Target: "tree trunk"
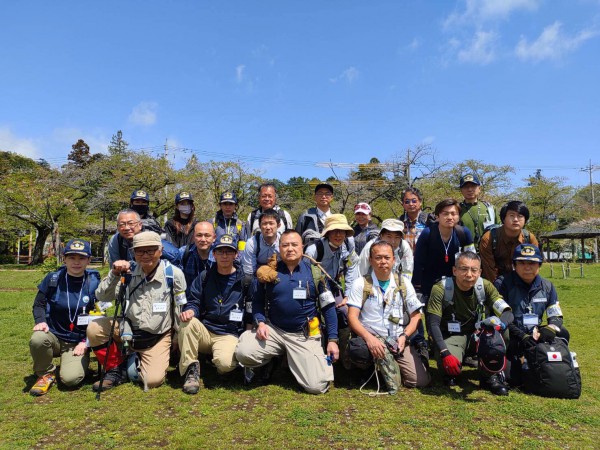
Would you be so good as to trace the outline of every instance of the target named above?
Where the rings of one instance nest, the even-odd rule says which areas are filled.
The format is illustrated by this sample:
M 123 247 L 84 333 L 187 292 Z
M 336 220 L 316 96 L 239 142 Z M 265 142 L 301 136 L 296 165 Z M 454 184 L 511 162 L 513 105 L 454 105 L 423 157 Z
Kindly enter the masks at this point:
M 42 264 L 44 260 L 43 252 L 45 243 L 52 230 L 47 227 L 36 227 L 37 231 L 38 231 L 33 251 L 31 265 Z

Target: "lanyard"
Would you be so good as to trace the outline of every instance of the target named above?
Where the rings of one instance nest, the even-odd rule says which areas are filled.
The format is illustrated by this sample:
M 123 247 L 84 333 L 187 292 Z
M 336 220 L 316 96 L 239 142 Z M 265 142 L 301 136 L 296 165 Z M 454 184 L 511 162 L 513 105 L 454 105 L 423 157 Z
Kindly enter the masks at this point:
M 67 272 L 66 277 L 66 288 L 67 298 L 68 312 L 68 316 L 70 323 L 69 327 L 71 331 L 74 329 L 74 321 L 77 315 L 77 311 L 82 297 L 83 289 L 87 279 L 87 274 L 84 273 L 84 277 L 79 294 L 75 310 L 73 315 L 71 315 L 70 301 L 69 286 L 69 275 Z

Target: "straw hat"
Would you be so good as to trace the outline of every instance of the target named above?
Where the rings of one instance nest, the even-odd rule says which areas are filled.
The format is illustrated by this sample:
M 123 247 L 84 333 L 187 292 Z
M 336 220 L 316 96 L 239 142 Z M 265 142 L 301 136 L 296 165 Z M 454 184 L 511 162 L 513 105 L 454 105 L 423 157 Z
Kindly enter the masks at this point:
M 346 236 L 349 237 L 354 235 L 354 231 L 349 225 L 346 217 L 342 214 L 332 214 L 326 218 L 325 223 L 325 227 L 321 235 L 322 237 L 326 236 L 328 232 L 335 230 L 341 230 L 346 231 Z

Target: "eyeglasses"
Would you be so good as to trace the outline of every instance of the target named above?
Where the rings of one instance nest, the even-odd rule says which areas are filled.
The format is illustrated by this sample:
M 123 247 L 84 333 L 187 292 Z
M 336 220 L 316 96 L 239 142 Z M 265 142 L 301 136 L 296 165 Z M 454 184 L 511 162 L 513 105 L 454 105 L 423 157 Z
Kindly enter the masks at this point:
M 404 204 L 416 204 L 418 201 L 418 199 L 405 199 L 404 202 Z
M 318 192 L 314 194 L 316 195 L 314 196 L 325 197 L 332 197 L 333 194 L 329 192 Z
M 136 225 L 140 223 L 139 221 L 129 221 L 127 222 L 119 222 L 117 225 L 117 227 L 121 229 L 126 228 L 132 228 L 136 226 Z
M 477 274 L 482 270 L 479 268 L 461 267 L 457 267 L 457 269 L 460 273 L 465 274 L 470 273 Z
M 158 247 L 150 249 L 144 249 L 138 248 L 134 249 L 134 254 L 137 256 L 141 256 L 145 255 L 152 256 L 155 254 L 158 249 Z

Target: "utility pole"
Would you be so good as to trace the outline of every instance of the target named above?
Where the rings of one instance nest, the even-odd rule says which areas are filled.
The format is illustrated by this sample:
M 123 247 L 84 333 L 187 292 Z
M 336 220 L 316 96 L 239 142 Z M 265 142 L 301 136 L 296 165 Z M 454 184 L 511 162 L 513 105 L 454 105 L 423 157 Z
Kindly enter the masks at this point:
M 588 172 L 589 174 L 589 179 L 591 195 L 592 203 L 592 210 L 595 215 L 595 197 L 593 181 L 593 172 L 600 169 L 600 166 L 592 165 L 591 158 L 587 167 L 581 169 L 581 171 Z M 594 262 L 598 263 L 598 238 L 594 238 Z M 582 248 L 582 257 L 584 257 L 584 251 Z
M 409 188 L 411 186 L 412 186 L 410 170 L 411 165 L 410 156 L 410 148 L 408 148 L 407 151 L 406 170 L 406 176 Z

